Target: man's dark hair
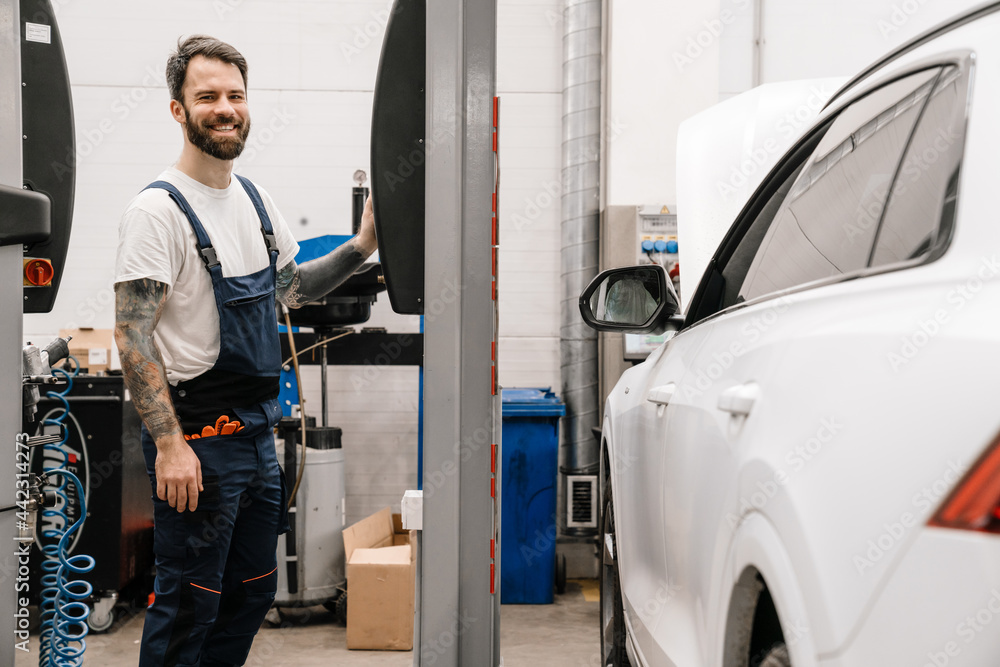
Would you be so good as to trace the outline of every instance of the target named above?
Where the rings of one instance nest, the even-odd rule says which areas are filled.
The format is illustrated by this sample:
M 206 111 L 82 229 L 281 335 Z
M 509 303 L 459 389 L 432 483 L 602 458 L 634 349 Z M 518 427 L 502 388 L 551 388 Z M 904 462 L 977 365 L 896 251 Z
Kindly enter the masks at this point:
M 198 55 L 217 60 L 227 64 L 235 65 L 240 70 L 245 89 L 247 85 L 247 73 L 248 67 L 245 58 L 232 46 L 215 38 L 205 35 L 194 35 L 184 39 L 179 39 L 177 50 L 168 57 L 166 68 L 166 79 L 171 98 L 183 104 L 182 89 L 186 77 L 186 73 L 190 60 Z

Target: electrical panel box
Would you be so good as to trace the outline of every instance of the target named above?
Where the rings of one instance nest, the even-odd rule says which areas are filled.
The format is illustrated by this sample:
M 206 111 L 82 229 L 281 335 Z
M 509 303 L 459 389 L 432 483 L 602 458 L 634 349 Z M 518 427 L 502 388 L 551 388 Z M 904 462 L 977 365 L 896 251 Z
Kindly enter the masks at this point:
M 677 215 L 669 205 L 648 205 L 636 207 L 636 264 L 660 264 L 667 271 L 680 298 L 679 263 L 679 249 L 677 231 Z M 630 361 L 640 361 L 644 359 L 664 341 L 663 335 L 634 334 L 625 334 L 624 339 L 624 359 Z

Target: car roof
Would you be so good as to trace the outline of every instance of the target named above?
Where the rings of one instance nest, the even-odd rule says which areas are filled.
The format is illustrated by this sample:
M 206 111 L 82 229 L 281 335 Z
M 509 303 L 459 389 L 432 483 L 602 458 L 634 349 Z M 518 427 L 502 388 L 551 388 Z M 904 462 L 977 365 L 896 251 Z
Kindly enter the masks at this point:
M 876 61 L 852 78 L 828 99 L 823 109 L 827 109 L 834 102 L 859 83 L 881 68 L 916 48 L 954 29 L 1000 10 L 1000 1 L 994 0 L 971 9 L 952 18 L 922 33 Z

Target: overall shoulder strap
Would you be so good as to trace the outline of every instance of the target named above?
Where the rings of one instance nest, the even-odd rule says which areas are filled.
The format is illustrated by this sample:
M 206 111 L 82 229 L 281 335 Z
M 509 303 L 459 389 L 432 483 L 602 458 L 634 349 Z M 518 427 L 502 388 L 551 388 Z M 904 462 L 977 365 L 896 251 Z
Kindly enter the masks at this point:
M 148 185 L 144 190 L 154 188 L 165 189 L 187 218 L 196 236 L 199 249 L 202 259 L 210 270 L 220 265 L 214 248 L 200 220 L 186 199 L 175 186 L 165 181 L 159 180 Z
M 272 256 L 273 260 L 279 252 L 276 242 L 271 222 L 266 210 L 259 192 L 250 180 L 237 174 L 234 174 L 241 184 L 253 203 L 261 223 L 261 231 L 267 246 L 268 251 Z

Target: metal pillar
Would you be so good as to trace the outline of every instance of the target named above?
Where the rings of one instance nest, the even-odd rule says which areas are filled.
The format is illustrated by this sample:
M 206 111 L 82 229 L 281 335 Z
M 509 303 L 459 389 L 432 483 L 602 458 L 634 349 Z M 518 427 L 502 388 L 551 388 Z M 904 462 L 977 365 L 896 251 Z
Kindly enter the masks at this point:
M 426 666 L 473 667 L 499 664 L 499 586 L 491 593 L 491 559 L 490 548 L 496 519 L 491 489 L 491 445 L 499 440 L 499 403 L 491 388 L 491 345 L 496 327 L 495 304 L 492 298 L 491 198 L 495 185 L 495 165 L 492 141 L 492 122 L 496 75 L 496 0 L 440 0 L 427 4 L 426 234 L 424 372 L 423 530 L 420 541 L 417 628 L 413 663 Z M 500 579 L 497 566 L 494 583 Z
M 4 444 L 0 451 L 0 507 L 9 508 L 15 503 L 15 435 L 21 431 L 21 365 L 23 292 L 21 276 L 22 252 L 20 245 L 0 247 L 0 311 L 9 315 L 0 319 L 0 436 Z M 14 0 L 0 0 L 0 184 L 21 188 L 22 182 L 21 117 L 21 84 L 19 4 Z M 0 513 L 0 599 L 0 618 L 12 625 L 0 633 L 0 665 L 14 665 L 14 634 L 15 592 L 18 563 L 15 553 L 15 512 L 6 509 Z

